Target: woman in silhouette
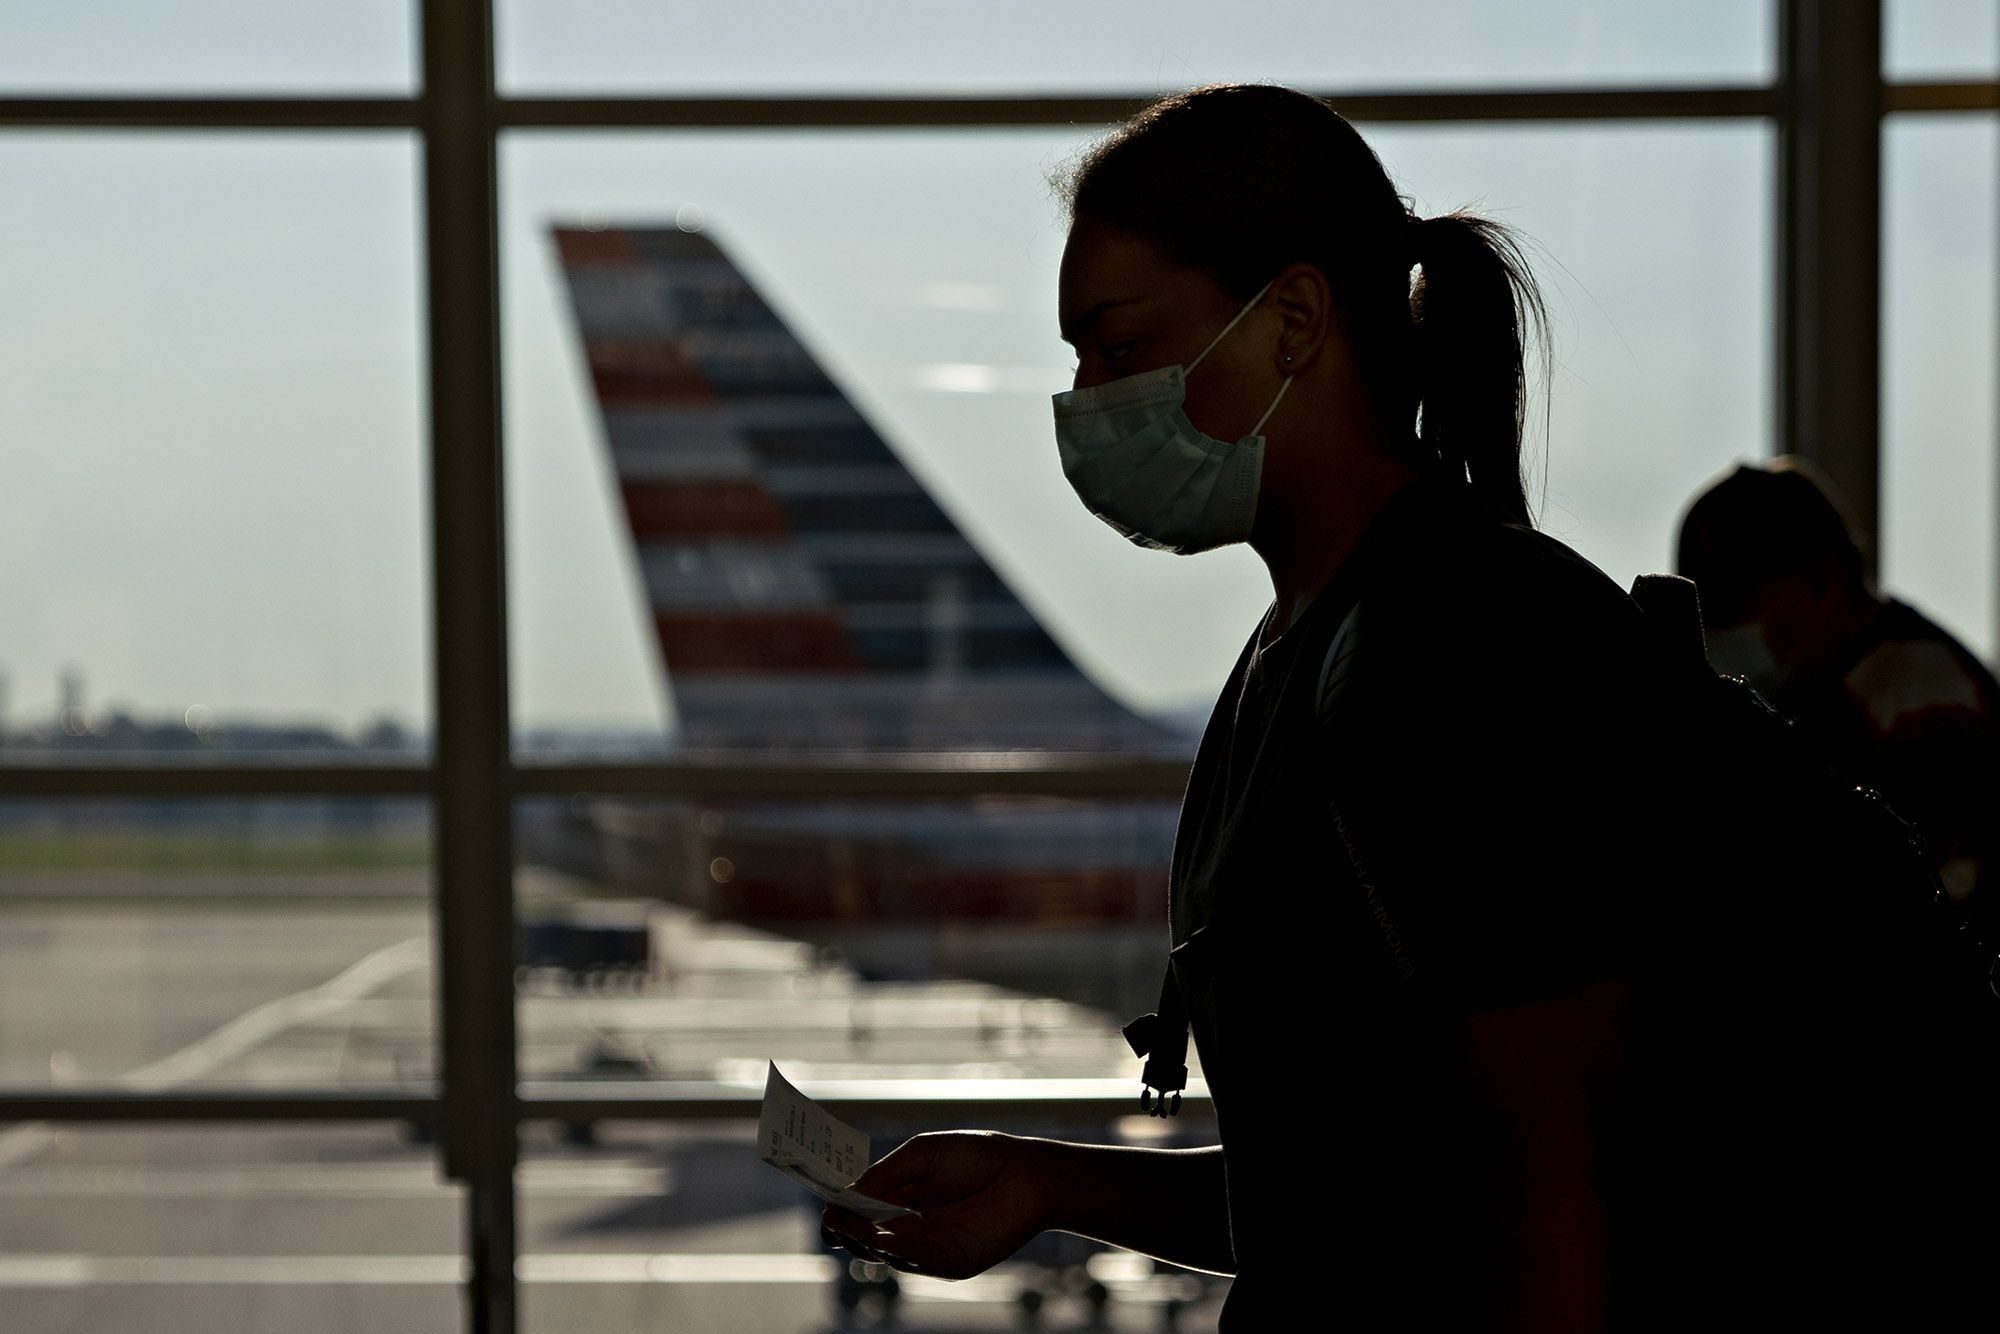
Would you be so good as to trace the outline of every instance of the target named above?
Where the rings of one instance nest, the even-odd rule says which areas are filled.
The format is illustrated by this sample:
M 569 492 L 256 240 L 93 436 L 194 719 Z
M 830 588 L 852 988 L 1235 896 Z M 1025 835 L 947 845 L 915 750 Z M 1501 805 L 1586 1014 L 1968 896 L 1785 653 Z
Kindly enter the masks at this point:
M 1078 355 L 1074 390 L 1056 397 L 1056 438 L 1065 472 L 1087 507 L 1136 543 L 1183 554 L 1246 541 L 1266 563 L 1276 595 L 1221 691 L 1184 799 L 1170 882 L 1172 949 L 1160 1012 L 1131 1029 L 1156 1096 L 1173 1109 L 1190 1025 L 1218 1120 L 1218 1148 L 1150 1151 L 965 1131 L 920 1135 L 869 1168 L 857 1188 L 921 1212 L 879 1224 L 829 1208 L 830 1238 L 907 1271 L 962 1278 L 1005 1259 L 1042 1229 L 1064 1230 L 1235 1279 L 1222 1317 L 1230 1334 L 1346 1315 L 1355 1328 L 1581 1330 L 1602 1328 L 1616 1299 L 1619 1142 L 1632 932 L 1620 906 L 1634 898 L 1629 802 L 1645 800 L 1642 746 L 1599 725 L 1642 657 L 1629 598 L 1583 558 L 1532 529 L 1523 478 L 1524 350 L 1541 308 L 1518 249 L 1499 225 L 1464 213 L 1415 217 L 1359 134 L 1322 101 L 1280 87 L 1223 85 L 1165 98 L 1088 152 L 1064 183 L 1072 220 L 1060 273 L 1060 329 Z

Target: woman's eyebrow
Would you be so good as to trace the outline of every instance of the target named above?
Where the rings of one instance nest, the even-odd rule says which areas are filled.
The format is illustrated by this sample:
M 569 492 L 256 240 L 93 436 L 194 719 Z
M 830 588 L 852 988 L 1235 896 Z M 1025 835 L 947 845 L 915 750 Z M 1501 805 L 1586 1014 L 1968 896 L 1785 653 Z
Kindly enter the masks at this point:
M 1074 346 L 1078 337 L 1083 336 L 1104 312 L 1112 308 L 1137 302 L 1144 298 L 1140 296 L 1124 298 L 1112 298 L 1094 304 L 1073 321 L 1063 325 L 1061 333 L 1062 341 Z

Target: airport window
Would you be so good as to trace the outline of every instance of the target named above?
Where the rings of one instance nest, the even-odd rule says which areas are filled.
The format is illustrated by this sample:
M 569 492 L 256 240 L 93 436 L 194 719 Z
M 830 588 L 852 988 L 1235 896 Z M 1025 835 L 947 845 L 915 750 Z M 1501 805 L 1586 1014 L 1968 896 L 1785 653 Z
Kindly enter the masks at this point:
M 463 1247 L 461 1190 L 436 1176 L 433 1143 L 401 1124 L 362 1125 L 24 1125 L 0 1133 L 0 1295 L 9 1331 L 100 1330 L 440 1330 L 459 1321 Z
M 14 96 L 88 93 L 295 94 L 408 93 L 415 83 L 414 10 L 411 0 L 342 0 L 328 5 L 306 0 L 273 0 L 250 7 L 228 0 L 178 0 L 170 6 L 151 0 L 82 0 L 56 7 L 10 6 L 4 18 L 5 41 L 0 43 L 0 84 Z
M 1884 129 L 1883 512 L 1881 552 L 1883 583 L 1989 657 L 1996 641 L 1994 441 L 2000 437 L 2000 347 L 1994 293 L 2000 289 L 2000 185 L 2000 124 L 1991 113 L 1890 119 Z
M 2000 11 L 1984 0 L 1889 0 L 1884 10 L 1884 67 L 1886 76 L 1899 80 L 1962 79 L 1993 79 L 2000 71 Z
M 1260 570 L 1240 551 L 1166 571 L 1079 511 L 1047 462 L 1047 394 L 1069 382 L 1051 311 L 1063 222 L 1043 180 L 1081 140 L 1011 131 L 931 134 L 510 135 L 503 153 L 517 738 L 536 762 L 667 746 L 742 757 L 958 747 L 1185 750 L 1262 599 Z M 531 974 L 521 993 L 520 1076 L 548 1088 L 606 1077 L 760 1088 L 767 1058 L 819 1081 L 1101 1080 L 1114 1087 L 1130 1060 L 1111 1018 L 1150 1010 L 1157 987 L 1157 897 L 1172 839 L 1175 802 L 760 800 L 695 793 L 681 802 L 588 793 L 517 809 L 517 910 Z M 1767 450 L 1771 143 L 1760 125 L 1379 128 L 1371 138 L 1423 213 L 1465 204 L 1475 189 L 1546 254 L 1556 347 L 1545 521 L 1621 578 L 1669 567 L 1676 508 L 1706 477 Z M 1026 627 L 1053 637 L 1035 651 L 1120 703 L 1059 717 L 1051 700 L 978 714 L 967 691 L 953 719 L 934 709 L 954 681 L 978 683 L 985 660 L 1019 664 Z M 674 1255 L 673 1214 L 635 1196 L 591 1213 L 608 1256 L 648 1244 Z M 733 1230 L 749 1253 L 814 1270 L 780 1201 Z M 635 1308 L 709 1327 L 702 1294 L 634 1272 L 620 1279 Z M 681 1162 L 704 1141 L 669 1150 L 615 1122 L 598 1131 L 600 1153 Z M 780 434 L 743 416 L 769 412 L 775 391 L 841 419 Z M 1127 709 L 1177 721 L 1179 740 L 1086 729 Z M 526 1261 L 560 1264 L 577 1241 L 523 1218 Z M 799 655 L 770 661 L 773 614 L 799 617 Z M 574 1161 L 592 1145 L 580 1127 L 543 1153 Z M 564 1289 L 530 1287 L 529 1312 L 564 1310 Z M 1725 334 L 1693 344 L 1681 332 L 1706 318 Z M 601 958 L 564 957 L 595 936 Z
M 12 759 L 140 753 L 159 763 L 309 754 L 324 762 L 418 755 L 429 727 L 425 652 L 421 280 L 416 243 L 415 144 L 409 136 L 101 135 L 43 132 L 0 138 L 0 167 L 24 204 L 0 216 L 0 359 L 0 433 L 13 478 L 0 494 L 0 546 L 11 569 L 35 572 L 0 589 L 0 618 L 9 628 L 0 660 L 0 744 Z
M 826 33 L 808 0 L 790 0 L 749 9 L 653 6 L 638 0 L 505 0 L 497 6 L 499 72 L 503 89 L 521 94 L 754 93 L 1134 94 L 1228 80 L 1268 80 L 1312 87 L 1379 88 L 1534 87 L 1753 83 L 1769 79 L 1773 59 L 1769 5 L 1709 0 L 1663 8 L 1626 6 L 1599 0 L 1421 1 L 1393 6 L 1263 6 L 1234 10 L 1185 0 L 1116 0 L 1079 9 L 1053 0 L 937 12 L 896 0 L 873 0 L 841 7 L 839 60 L 826 59 Z
M 1771 397 L 1771 135 L 1761 124 L 1639 125 L 1459 129 L 1423 126 L 1385 126 L 1372 136 L 1393 172 L 1416 193 L 1420 212 L 1431 214 L 1464 204 L 1488 209 L 1529 236 L 1550 311 L 1553 346 L 1547 422 L 1536 422 L 1527 469 L 1542 524 L 1626 585 L 1638 574 L 1670 569 L 1676 508 L 1710 475 L 1734 461 L 1766 453 Z M 1701 323 L 1716 330 L 1717 341 L 1690 342 L 1683 331 Z
M 778 571 L 706 561 L 702 541 L 676 546 L 637 505 L 674 461 L 646 441 L 659 412 L 619 399 L 630 391 L 590 364 L 644 331 L 644 303 L 666 270 L 583 253 L 586 242 L 613 249 L 633 232 L 706 238 L 745 300 L 757 300 L 828 376 L 876 443 L 885 487 L 866 512 L 877 529 L 906 522 L 886 507 L 930 498 L 979 567 L 962 595 L 1040 627 L 1122 701 L 1198 725 L 1263 601 L 1264 571 L 1244 549 L 1168 564 L 1130 547 L 1080 509 L 1050 461 L 1048 394 L 1068 387 L 1071 356 L 1054 333 L 1054 283 L 1064 224 L 1044 180 L 1083 140 L 1037 131 L 920 134 L 514 135 L 503 150 L 515 727 L 526 754 L 546 757 L 562 746 L 630 754 L 656 744 L 700 666 L 653 616 L 678 607 L 711 613 L 753 579 L 770 606 L 813 600 Z M 1668 567 L 1678 504 L 1721 467 L 1764 453 L 1770 415 L 1770 134 L 1756 124 L 1588 127 L 1378 127 L 1370 138 L 1425 213 L 1482 201 L 1536 244 L 1553 316 L 1552 422 L 1537 421 L 1532 468 L 1546 523 L 1621 580 Z M 810 550 L 796 554 L 810 578 L 860 581 L 828 595 L 902 606 L 905 635 L 924 632 L 936 571 L 900 560 L 905 588 L 853 557 L 828 565 Z M 790 738 L 695 734 L 709 746 L 841 746 L 805 704 L 785 711 Z M 767 446 L 732 463 L 747 485 L 760 465 L 789 487 L 811 483 Z M 1706 314 L 1721 333 L 1692 345 L 1680 332 Z M 975 651 L 1006 633 L 994 627 L 965 641 Z M 795 494 L 783 502 L 796 520 L 813 502 Z
M 407 798 L 297 796 L 261 798 L 0 800 L 0 1079 L 6 1087 L 104 1087 L 165 1094 L 201 1087 L 282 1089 L 300 1085 L 428 1089 L 435 1077 L 428 812 L 422 802 Z
M 1883 568 L 1986 652 L 1994 641 L 1994 53 L 1990 6 L 1885 0 L 1881 50 L 1859 29 L 1814 46 L 1782 39 L 1809 0 L 1676 6 L 1422 3 L 1236 14 L 1185 4 L 934 16 L 872 0 L 815 29 L 824 6 L 662 10 L 620 0 L 376 0 L 313 11 L 99 1 L 0 22 L 0 164 L 35 206 L 0 217 L 0 435 L 14 467 L 0 538 L 13 558 L 0 734 L 0 1201 L 0 1307 L 32 1328 L 350 1328 L 799 1328 L 886 1303 L 881 1277 L 822 1248 L 808 1199 L 749 1152 L 763 1063 L 774 1057 L 883 1141 L 914 1127 L 996 1124 L 1105 1139 L 1156 1136 L 1116 1029 L 1158 979 L 1143 922 L 1158 891 L 1191 731 L 1264 595 L 1243 552 L 1185 565 L 1130 550 L 1079 510 L 1050 460 L 1047 395 L 1068 379 L 1052 306 L 1062 229 L 1045 175 L 1138 96 L 1201 81 L 1260 77 L 1340 94 L 1422 212 L 1485 207 L 1533 238 L 1556 325 L 1544 524 L 1621 578 L 1667 565 L 1677 502 L 1729 461 L 1771 451 L 1864 329 L 1786 320 L 1801 290 L 1840 279 L 1790 265 L 1822 218 L 1875 194 L 1800 202 L 1785 192 L 1800 145 L 1842 171 L 1871 157 L 1806 95 L 1816 74 L 1884 70 L 1882 447 L 1864 430 L 1838 460 L 1881 483 Z M 1220 1285 L 1057 1240 L 990 1284 L 904 1286 L 907 1313 L 991 1325 L 1025 1309 L 1211 1328 Z M 1213 1129 L 1199 1095 L 1171 1134 Z M 1036 684 L 1029 702 L 990 687 L 1007 672 Z

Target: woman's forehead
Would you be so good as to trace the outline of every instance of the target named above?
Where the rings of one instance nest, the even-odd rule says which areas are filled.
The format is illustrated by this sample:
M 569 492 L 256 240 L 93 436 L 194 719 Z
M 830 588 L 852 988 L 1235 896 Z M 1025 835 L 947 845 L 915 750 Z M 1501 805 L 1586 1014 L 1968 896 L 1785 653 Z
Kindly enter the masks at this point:
M 1129 277 L 1161 277 L 1171 266 L 1156 244 L 1134 232 L 1086 218 L 1080 218 L 1070 229 L 1062 260 L 1063 277 L 1067 280 L 1099 282 Z
M 1102 304 L 1163 295 L 1185 295 L 1183 289 L 1214 286 L 1211 279 L 1198 270 L 1173 262 L 1155 243 L 1133 232 L 1081 218 L 1071 229 L 1064 251 L 1059 278 L 1059 313 L 1066 332 Z

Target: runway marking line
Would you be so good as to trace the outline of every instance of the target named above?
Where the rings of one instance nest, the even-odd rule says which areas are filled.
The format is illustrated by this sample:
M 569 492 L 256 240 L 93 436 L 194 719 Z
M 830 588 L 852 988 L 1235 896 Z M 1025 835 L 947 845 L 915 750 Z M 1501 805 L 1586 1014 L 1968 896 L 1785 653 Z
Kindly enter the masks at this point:
M 360 1001 L 375 990 L 424 965 L 430 957 L 429 936 L 420 935 L 377 949 L 324 983 L 259 1005 L 175 1052 L 128 1072 L 113 1082 L 134 1091 L 163 1092 L 200 1077 L 287 1028 L 326 1017 Z M 53 1145 L 57 1136 L 47 1123 L 31 1121 L 0 1132 L 0 1173 Z

